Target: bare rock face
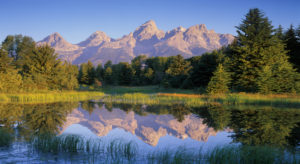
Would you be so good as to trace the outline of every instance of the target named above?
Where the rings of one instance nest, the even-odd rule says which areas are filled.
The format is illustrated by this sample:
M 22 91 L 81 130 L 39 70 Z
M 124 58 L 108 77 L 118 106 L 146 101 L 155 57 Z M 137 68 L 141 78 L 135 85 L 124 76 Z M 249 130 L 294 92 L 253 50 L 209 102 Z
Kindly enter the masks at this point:
M 79 46 L 75 45 L 72 44 L 66 41 L 59 33 L 56 32 L 48 36 L 44 39 L 42 41 L 38 42 L 38 45 L 45 44 L 47 44 L 54 48 L 57 51 L 73 51 L 79 49 Z
M 140 26 L 133 32 L 119 39 L 112 39 L 103 32 L 97 31 L 84 41 L 74 45 L 64 40 L 58 33 L 54 33 L 38 43 L 38 45 L 47 44 L 53 47 L 59 55 L 59 58 L 66 60 L 75 64 L 79 64 L 87 62 L 89 60 L 95 64 L 104 63 L 110 60 L 114 63 L 125 62 L 130 62 L 135 57 L 139 55 L 144 54 L 149 57 L 156 56 L 171 56 L 179 54 L 183 55 L 186 58 L 203 54 L 203 53 L 218 49 L 229 44 L 234 40 L 234 36 L 229 34 L 220 34 L 216 33 L 212 30 L 208 30 L 204 24 L 196 25 L 186 29 L 182 27 L 178 27 L 168 32 L 164 32 L 158 29 L 154 21 L 150 20 Z
M 88 38 L 84 41 L 79 43 L 78 45 L 82 47 L 93 47 L 98 46 L 106 42 L 110 42 L 111 40 L 111 38 L 107 36 L 104 32 L 98 31 L 97 31 L 94 33 Z

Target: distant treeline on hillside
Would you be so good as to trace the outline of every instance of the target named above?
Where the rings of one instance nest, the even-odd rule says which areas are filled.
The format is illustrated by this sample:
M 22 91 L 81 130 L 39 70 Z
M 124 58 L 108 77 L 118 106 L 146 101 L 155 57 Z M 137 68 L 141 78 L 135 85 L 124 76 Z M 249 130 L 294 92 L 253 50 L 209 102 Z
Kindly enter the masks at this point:
M 127 86 L 154 85 L 159 85 L 163 87 L 198 89 L 211 93 L 224 93 L 232 91 L 254 92 L 265 93 L 291 93 L 300 92 L 300 26 L 295 29 L 291 24 L 290 28 L 284 31 L 280 25 L 277 29 L 274 29 L 269 20 L 259 9 L 255 8 L 249 10 L 242 22 L 237 28 L 237 35 L 235 40 L 231 45 L 215 51 L 187 59 L 185 59 L 180 55 L 168 57 L 154 57 L 148 58 L 144 54 L 133 59 L 130 63 L 122 62 L 118 64 L 113 64 L 109 61 L 103 65 L 101 63 L 95 68 L 91 62 L 82 64 L 78 67 L 57 59 L 57 55 L 51 47 L 47 46 L 36 46 L 34 41 L 29 37 L 19 35 L 15 36 L 8 36 L 3 42 L 0 51 L 0 92 L 17 92 L 41 90 L 72 90 L 78 88 L 78 84 L 98 87 L 108 85 L 123 85 Z

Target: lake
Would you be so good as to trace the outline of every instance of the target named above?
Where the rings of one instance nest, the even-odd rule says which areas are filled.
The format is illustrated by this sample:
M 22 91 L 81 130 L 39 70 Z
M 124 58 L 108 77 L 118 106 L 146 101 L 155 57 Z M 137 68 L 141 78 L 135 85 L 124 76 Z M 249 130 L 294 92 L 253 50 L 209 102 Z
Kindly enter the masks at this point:
M 155 163 L 163 163 L 164 158 L 184 150 L 184 154 L 194 154 L 188 157 L 191 163 L 196 163 L 193 160 L 195 153 L 204 154 L 221 147 L 238 147 L 242 145 L 261 146 L 269 146 L 275 149 L 283 150 L 286 158 L 290 158 L 290 154 L 296 154 L 294 158 L 299 160 L 300 138 L 300 110 L 292 108 L 277 108 L 265 106 L 228 106 L 212 105 L 193 108 L 187 107 L 181 104 L 163 105 L 152 105 L 109 103 L 91 100 L 89 101 L 42 104 L 0 104 L 0 122 L 2 131 L 11 134 L 11 143 L 0 146 L 0 163 L 42 163 L 46 162 L 53 163 L 59 162 L 66 163 L 78 162 L 87 163 L 143 163 L 144 159 L 159 158 Z M 40 135 L 45 136 L 59 137 L 69 144 L 59 141 L 55 141 L 59 145 L 54 148 L 48 147 L 55 142 L 52 138 L 50 144 L 41 139 Z M 76 142 L 75 148 L 64 147 L 63 143 L 68 146 Z M 74 136 L 70 139 L 65 139 L 69 136 Z

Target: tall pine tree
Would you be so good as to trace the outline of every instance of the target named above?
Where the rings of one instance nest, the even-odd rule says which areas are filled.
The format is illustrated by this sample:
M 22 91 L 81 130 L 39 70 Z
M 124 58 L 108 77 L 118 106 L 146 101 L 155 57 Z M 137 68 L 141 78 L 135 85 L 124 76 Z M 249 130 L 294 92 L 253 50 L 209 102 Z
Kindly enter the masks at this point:
M 287 53 L 290 58 L 290 62 L 293 63 L 295 68 L 300 72 L 300 38 L 297 38 L 297 33 L 292 24 L 289 29 L 285 32 L 284 39 L 284 41 L 286 45 L 286 50 L 289 52 Z
M 256 92 L 260 91 L 261 77 L 261 73 L 265 68 L 266 66 L 270 66 L 272 71 L 272 77 L 282 76 L 280 74 L 284 72 L 279 70 L 284 70 L 288 71 L 288 74 L 294 77 L 295 71 L 294 69 L 290 69 L 291 64 L 288 61 L 288 57 L 284 48 L 284 45 L 277 35 L 274 34 L 274 31 L 270 21 L 264 15 L 259 9 L 255 8 L 249 11 L 246 15 L 246 18 L 242 22 L 237 28 L 237 32 L 238 34 L 236 42 L 231 46 L 232 50 L 232 59 L 230 69 L 232 72 L 233 81 L 233 85 L 241 91 L 245 91 Z M 282 79 L 276 83 L 281 88 L 288 84 Z M 297 78 L 289 78 L 291 83 L 296 83 Z M 282 92 L 282 89 L 271 89 L 275 92 Z M 290 88 L 283 92 L 290 92 L 294 89 Z M 276 67 L 280 65 L 284 67 L 284 68 L 277 69 Z
M 229 84 L 231 80 L 230 78 L 230 74 L 225 70 L 222 64 L 219 64 L 217 67 L 215 72 L 213 72 L 213 76 L 211 78 L 209 83 L 208 84 L 207 89 L 207 93 L 212 94 L 221 93 L 225 93 L 229 92 Z

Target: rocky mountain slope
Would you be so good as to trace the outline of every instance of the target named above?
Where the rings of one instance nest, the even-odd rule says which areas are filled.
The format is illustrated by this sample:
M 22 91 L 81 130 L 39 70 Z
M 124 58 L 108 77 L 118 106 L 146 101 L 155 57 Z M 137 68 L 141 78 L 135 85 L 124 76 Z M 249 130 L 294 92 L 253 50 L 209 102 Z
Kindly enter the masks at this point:
M 86 62 L 89 60 L 95 64 L 104 63 L 110 60 L 114 63 L 124 62 L 128 62 L 135 57 L 141 54 L 145 54 L 149 57 L 156 56 L 170 56 L 180 54 L 186 58 L 202 54 L 222 47 L 222 46 L 230 44 L 233 40 L 235 36 L 228 34 L 218 34 L 212 30 L 208 30 L 204 24 L 196 25 L 186 29 L 182 27 L 179 27 L 167 32 L 158 29 L 154 21 L 150 20 L 139 27 L 132 33 L 118 39 L 113 39 L 106 35 L 104 32 L 98 31 L 94 33 L 84 41 L 77 44 L 72 44 L 66 41 L 60 34 L 56 33 L 50 35 L 38 43 L 38 45 L 47 44 L 52 46 L 56 51 L 61 59 L 66 60 L 74 64 L 78 64 Z

